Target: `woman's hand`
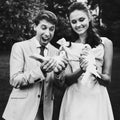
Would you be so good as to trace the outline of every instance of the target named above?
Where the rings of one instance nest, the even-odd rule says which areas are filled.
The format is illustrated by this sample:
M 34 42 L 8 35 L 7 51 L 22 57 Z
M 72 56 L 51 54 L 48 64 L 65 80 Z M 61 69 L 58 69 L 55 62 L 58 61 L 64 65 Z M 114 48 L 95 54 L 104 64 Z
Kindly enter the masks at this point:
M 80 56 L 80 67 L 83 69 L 81 70 L 87 71 L 85 70 L 89 70 L 89 67 L 92 71 L 92 68 L 95 68 L 96 62 L 95 63 L 95 58 L 91 50 L 91 47 L 87 45 L 88 46 L 84 46 L 86 47 L 82 50 L 82 52 Z
M 88 57 L 89 53 L 89 49 L 86 47 L 82 49 L 82 53 L 80 55 L 80 59 L 79 57 L 80 63 L 80 68 L 84 71 L 86 71 L 89 61 Z

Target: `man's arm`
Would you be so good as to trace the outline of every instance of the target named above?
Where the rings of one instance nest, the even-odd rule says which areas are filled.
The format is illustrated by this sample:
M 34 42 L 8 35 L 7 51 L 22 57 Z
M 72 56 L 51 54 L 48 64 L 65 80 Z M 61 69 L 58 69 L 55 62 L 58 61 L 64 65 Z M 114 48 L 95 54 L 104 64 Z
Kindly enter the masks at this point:
M 15 43 L 12 48 L 10 59 L 10 83 L 13 87 L 18 88 L 29 85 L 29 84 L 33 84 L 34 83 L 38 80 L 41 81 L 45 79 L 44 75 L 43 75 L 42 71 L 41 71 L 39 66 L 37 66 L 31 70 L 27 71 L 24 71 L 25 65 L 25 59 L 24 52 L 21 47 L 20 44 L 21 43 Z

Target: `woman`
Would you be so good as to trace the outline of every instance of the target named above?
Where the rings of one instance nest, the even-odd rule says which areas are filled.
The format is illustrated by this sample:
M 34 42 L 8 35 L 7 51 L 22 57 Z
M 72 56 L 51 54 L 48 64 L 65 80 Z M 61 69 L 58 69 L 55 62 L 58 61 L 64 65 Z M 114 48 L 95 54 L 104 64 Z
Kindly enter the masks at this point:
M 74 2 L 69 8 L 69 17 L 70 23 L 75 35 L 77 36 L 77 38 L 74 43 L 73 41 L 68 48 L 64 44 L 63 46 L 63 50 L 65 51 L 66 55 L 68 58 L 69 64 L 70 66 L 66 73 L 66 80 L 65 82 L 70 85 L 66 90 L 66 91 L 63 98 L 60 113 L 59 120 L 114 120 L 111 105 L 106 87 L 105 85 L 107 85 L 111 80 L 112 56 L 113 58 L 113 47 L 112 43 L 109 39 L 101 37 L 95 32 L 95 30 L 92 25 L 92 21 L 91 16 L 89 10 L 86 5 L 80 2 Z M 86 73 L 90 73 L 88 74 L 86 76 Z M 91 64 L 91 68 L 90 70 L 90 66 Z M 97 70 L 97 74 L 95 73 Z

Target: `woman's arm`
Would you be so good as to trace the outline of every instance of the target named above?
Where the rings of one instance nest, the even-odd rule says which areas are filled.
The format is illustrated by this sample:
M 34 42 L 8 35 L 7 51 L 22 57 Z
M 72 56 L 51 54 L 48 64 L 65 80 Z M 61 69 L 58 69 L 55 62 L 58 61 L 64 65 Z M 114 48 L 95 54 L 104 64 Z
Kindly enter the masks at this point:
M 77 69 L 76 71 L 72 72 L 70 65 L 68 65 L 65 71 L 66 75 L 65 73 L 65 83 L 68 85 L 72 85 L 72 84 L 77 82 L 77 80 L 81 75 L 84 71 L 80 69 L 82 68 Z
M 98 81 L 102 83 L 100 84 L 104 83 L 106 85 L 111 82 L 111 73 L 112 67 L 113 53 L 113 45 L 112 41 L 107 38 L 104 38 L 103 40 L 105 52 L 104 53 L 104 62 L 103 67 L 102 74 L 100 74 L 101 78 L 102 79 Z

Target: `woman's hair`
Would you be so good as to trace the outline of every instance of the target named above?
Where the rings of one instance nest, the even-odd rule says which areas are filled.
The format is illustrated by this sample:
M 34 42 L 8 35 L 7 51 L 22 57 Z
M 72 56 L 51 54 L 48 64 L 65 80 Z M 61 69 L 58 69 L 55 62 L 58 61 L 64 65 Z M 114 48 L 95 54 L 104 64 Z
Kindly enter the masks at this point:
M 91 17 L 90 11 L 87 6 L 87 5 L 81 2 L 76 2 L 72 3 L 68 9 L 68 18 L 72 12 L 76 10 L 81 10 L 85 12 L 91 20 L 90 19 L 89 26 L 89 27 L 87 31 L 88 34 L 87 35 L 86 44 L 89 44 L 92 48 L 95 47 L 101 43 L 101 40 L 99 34 L 98 35 L 97 30 L 93 25 Z M 72 34 L 74 37 L 74 39 L 78 39 L 79 36 L 78 35 L 75 31 L 72 30 Z
M 40 21 L 44 19 L 49 22 L 55 25 L 57 24 L 57 19 L 56 15 L 52 12 L 47 10 L 41 10 L 34 20 L 32 21 L 37 25 L 38 25 Z

